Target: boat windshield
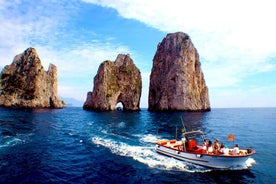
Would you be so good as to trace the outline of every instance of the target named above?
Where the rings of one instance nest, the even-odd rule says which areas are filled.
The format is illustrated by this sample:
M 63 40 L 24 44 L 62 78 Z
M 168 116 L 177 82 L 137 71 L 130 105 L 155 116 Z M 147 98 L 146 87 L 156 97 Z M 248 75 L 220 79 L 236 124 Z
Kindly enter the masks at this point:
M 198 144 L 203 144 L 203 140 L 205 139 L 204 133 L 201 131 L 192 131 L 190 132 L 185 132 L 181 135 L 184 137 L 189 140 L 194 139 L 196 140 Z

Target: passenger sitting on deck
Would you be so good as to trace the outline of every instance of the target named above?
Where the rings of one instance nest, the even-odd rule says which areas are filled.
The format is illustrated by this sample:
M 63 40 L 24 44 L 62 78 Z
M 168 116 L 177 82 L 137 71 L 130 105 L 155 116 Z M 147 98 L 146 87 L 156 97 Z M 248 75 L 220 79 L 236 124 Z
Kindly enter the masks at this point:
M 234 155 L 238 155 L 239 151 L 239 147 L 238 144 L 235 144 L 235 146 L 232 153 Z
M 208 144 L 206 139 L 203 140 L 203 145 L 202 149 L 205 150 L 207 150 L 207 146 Z
M 207 153 L 210 153 L 208 154 L 213 153 L 212 141 L 210 140 L 209 140 L 207 149 Z
M 219 153 L 224 154 L 226 154 L 226 149 L 223 142 L 222 144 L 221 142 L 220 150 L 219 148 Z
M 188 138 L 185 136 L 183 136 L 182 140 L 181 138 L 183 146 L 184 150 L 185 150 L 186 147 L 187 149 L 188 145 Z
M 203 145 L 202 149 L 205 151 L 207 151 L 207 146 L 208 144 L 206 139 L 203 140 Z
M 214 153 L 217 154 L 217 153 L 220 148 L 219 144 L 219 140 L 217 139 L 215 139 L 213 149 Z

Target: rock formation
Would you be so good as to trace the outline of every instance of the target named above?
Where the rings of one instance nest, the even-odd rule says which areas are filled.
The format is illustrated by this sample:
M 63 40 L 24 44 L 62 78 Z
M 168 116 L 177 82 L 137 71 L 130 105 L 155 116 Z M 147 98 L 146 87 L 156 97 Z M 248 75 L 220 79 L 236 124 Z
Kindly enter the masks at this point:
M 58 86 L 57 81 L 57 67 L 50 63 L 48 71 L 45 71 L 41 63 L 41 61 L 34 48 L 29 48 L 22 53 L 16 56 L 15 57 L 11 65 L 8 65 L 2 70 L 0 78 L 0 106 L 10 107 L 27 108 L 61 108 L 65 107 L 64 102 L 60 100 L 57 94 L 57 90 Z
M 100 65 L 97 73 L 94 79 L 94 85 L 93 92 L 88 92 L 86 101 L 84 104 L 83 108 L 87 110 L 110 111 L 115 110 L 117 103 L 121 102 L 123 105 L 123 110 L 128 111 L 135 111 L 140 110 L 140 101 L 142 85 L 141 76 L 139 69 L 135 66 L 132 59 L 127 55 L 119 54 L 115 62 L 109 61 L 105 61 Z
M 150 77 L 149 98 L 149 110 L 152 111 L 210 111 L 210 106 L 208 93 L 208 89 L 205 83 L 204 76 L 202 72 L 198 53 L 191 40 L 187 34 L 180 32 L 168 34 L 157 47 L 157 51 L 153 59 L 153 66 Z

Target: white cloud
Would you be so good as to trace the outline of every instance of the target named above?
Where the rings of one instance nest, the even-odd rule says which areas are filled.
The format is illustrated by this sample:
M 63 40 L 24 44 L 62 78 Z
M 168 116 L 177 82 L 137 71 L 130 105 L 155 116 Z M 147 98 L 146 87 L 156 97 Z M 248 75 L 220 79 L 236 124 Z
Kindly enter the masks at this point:
M 73 10 L 72 6 L 58 2 L 51 0 L 47 1 L 43 0 L 34 3 L 33 1 L 19 0 L 15 1 L 1 0 L 0 3 L 1 6 L 0 11 L 0 20 L 1 24 L 0 29 L 0 56 L 1 54 L 0 67 L 10 63 L 15 55 L 22 52 L 27 48 L 31 46 L 38 45 L 44 46 L 53 44 L 58 40 L 55 40 L 56 34 L 60 33 L 63 28 L 66 19 L 64 15 L 66 11 Z
M 263 104 L 253 99 L 258 93 L 247 93 L 247 91 L 233 92 L 231 88 L 235 89 L 241 85 L 246 85 L 243 80 L 252 74 L 272 71 L 276 71 L 276 49 L 275 45 L 276 41 L 276 25 L 272 23 L 275 22 L 276 12 L 274 9 L 276 2 L 272 0 L 245 0 L 241 1 L 235 0 L 230 1 L 212 0 L 197 0 L 193 1 L 187 0 L 172 0 L 168 1 L 156 0 L 119 0 L 115 1 L 109 0 L 82 0 L 102 6 L 116 9 L 121 16 L 130 19 L 135 19 L 155 28 L 165 32 L 171 32 L 182 31 L 188 33 L 198 51 L 201 58 L 202 68 L 205 75 L 205 79 L 210 90 L 211 98 L 211 102 L 214 101 L 215 106 L 240 106 L 251 103 L 248 101 L 244 102 L 241 98 L 250 99 L 255 103 Z M 230 103 L 224 101 L 225 98 L 229 99 Z M 221 95 L 215 91 L 222 91 Z M 258 91 L 261 94 L 266 91 Z M 264 98 L 258 97 L 259 101 Z M 235 104 L 233 99 L 237 100 Z M 262 90 L 269 89 L 267 87 Z M 218 100 L 223 102 L 218 103 Z M 229 90 L 229 93 L 225 92 Z
M 142 93 L 140 101 L 140 107 L 143 108 L 147 108 L 148 106 L 148 92 L 149 86 L 150 72 L 146 73 L 148 72 L 143 72 L 145 73 L 141 73 L 142 81 Z
M 225 90 L 218 90 L 220 89 L 211 90 L 210 94 L 210 98 L 212 102 L 211 106 L 219 108 L 228 107 L 228 108 L 233 107 L 275 107 L 276 102 L 275 95 L 276 87 L 273 83 L 273 85 L 267 86 L 253 86 L 245 88 L 236 88 Z M 227 104 L 227 106 L 224 105 Z
M 221 73 L 226 81 L 230 81 L 229 86 L 239 81 L 245 76 L 253 72 L 261 72 L 269 70 L 275 70 L 275 64 L 266 60 L 268 55 L 275 54 L 276 49 L 274 44 L 276 41 L 276 28 L 273 24 L 276 14 L 274 10 L 275 5 L 275 1 L 257 0 L 230 1 L 212 0 L 208 1 L 202 0 L 188 1 L 190 0 L 172 0 L 168 1 L 152 0 L 138 0 L 134 1 L 120 0 L 116 1 L 108 0 L 83 0 L 86 2 L 94 3 L 104 7 L 108 7 L 116 9 L 120 15 L 126 18 L 136 19 L 160 30 L 167 32 L 184 31 L 190 35 L 201 57 L 207 64 L 203 65 L 207 78 L 210 82 L 217 79 L 213 77 L 214 67 L 219 63 L 219 69 L 224 69 L 221 71 L 215 71 Z M 237 70 L 232 69 L 231 65 L 238 65 Z M 219 85 L 216 82 L 215 86 Z
M 72 47 L 67 47 L 56 50 L 53 48 L 42 46 L 37 46 L 37 51 L 39 48 L 39 54 L 46 66 L 50 63 L 55 63 L 60 68 L 59 70 L 62 76 L 65 77 L 71 76 L 82 77 L 88 73 L 96 73 L 99 66 L 102 61 L 109 60 L 114 61 L 119 53 L 128 54 L 126 53 L 132 54 L 129 48 L 123 45 L 117 44 L 112 44 L 108 42 L 102 42 L 94 40 L 90 42 L 84 43 L 80 43 L 79 45 Z
M 81 44 L 75 47 L 71 48 L 66 48 L 58 50 L 58 51 L 48 47 L 37 46 L 37 51 L 42 61 L 44 66 L 47 67 L 50 63 L 54 63 L 58 67 L 59 85 L 59 94 L 64 97 L 72 97 L 84 101 L 86 98 L 87 92 L 93 90 L 93 79 L 97 72 L 99 66 L 103 61 L 108 60 L 114 61 L 119 53 L 127 54 L 128 52 L 131 56 L 132 53 L 128 47 L 121 45 L 112 44 L 108 42 L 105 43 L 94 40 L 89 43 Z
M 0 0 L 0 20 L 1 24 L 0 29 L 0 68 L 11 63 L 15 55 L 21 53 L 29 47 L 35 47 L 44 67 L 46 71 L 50 63 L 54 64 L 58 67 L 59 89 L 59 94 L 64 97 L 72 97 L 84 101 L 86 97 L 87 92 L 93 90 L 93 79 L 101 62 L 105 60 L 115 60 L 118 53 L 133 54 L 128 47 L 121 44 L 111 43 L 115 38 L 102 36 L 87 30 L 84 32 L 97 38 L 92 40 L 83 40 L 70 34 L 76 34 L 73 29 L 70 33 L 64 28 L 71 15 L 75 13 L 73 4 L 62 1 L 54 1 L 56 0 L 46 1 L 42 0 L 37 3 L 33 4 L 33 1 L 15 1 L 11 3 L 11 1 Z M 66 44 L 71 41 L 75 44 Z

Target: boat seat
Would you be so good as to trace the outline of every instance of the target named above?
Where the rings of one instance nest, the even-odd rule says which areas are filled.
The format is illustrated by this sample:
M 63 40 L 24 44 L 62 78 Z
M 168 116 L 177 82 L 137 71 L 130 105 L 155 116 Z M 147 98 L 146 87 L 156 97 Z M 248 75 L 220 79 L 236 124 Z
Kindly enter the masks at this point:
M 189 139 L 188 148 L 189 150 L 193 150 L 197 148 L 197 141 L 195 139 L 191 139 L 190 141 Z
M 205 152 L 200 148 L 198 148 L 192 151 L 192 152 L 196 154 L 203 154 Z

